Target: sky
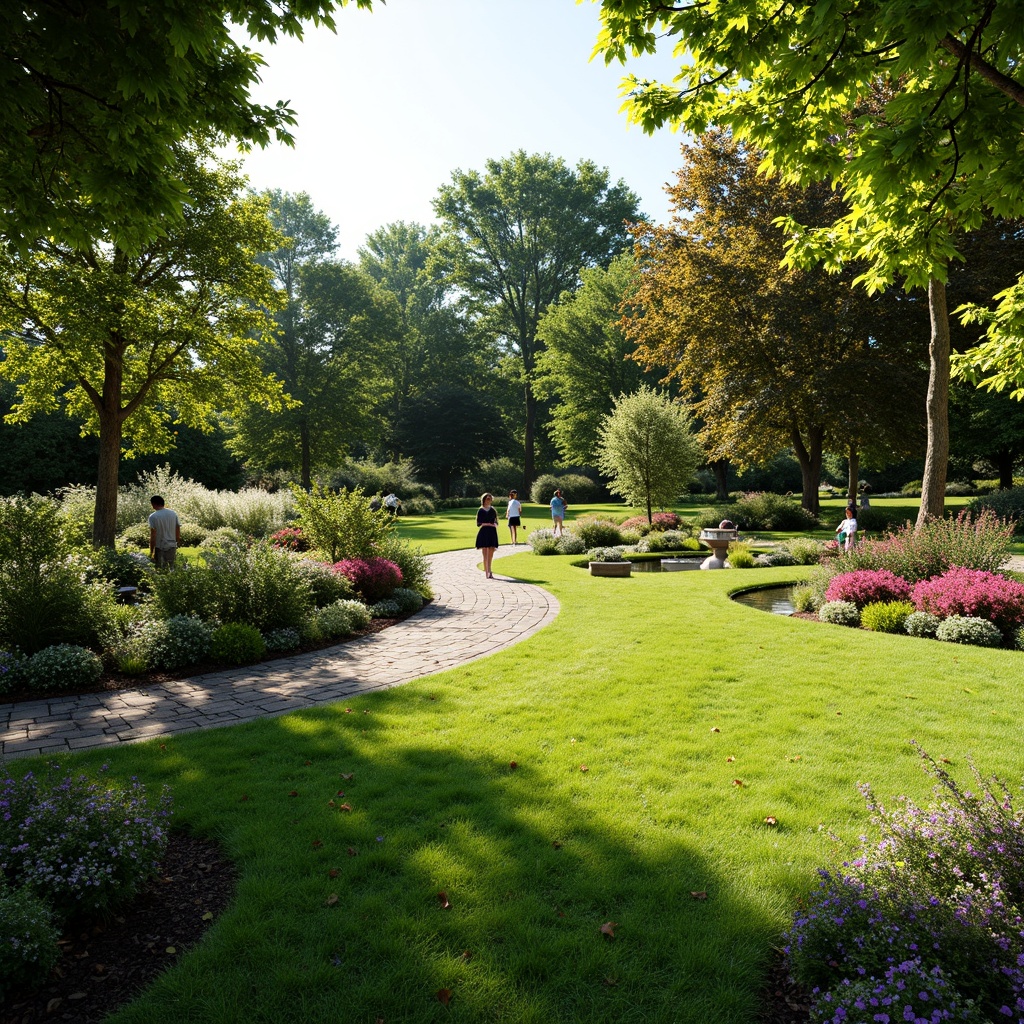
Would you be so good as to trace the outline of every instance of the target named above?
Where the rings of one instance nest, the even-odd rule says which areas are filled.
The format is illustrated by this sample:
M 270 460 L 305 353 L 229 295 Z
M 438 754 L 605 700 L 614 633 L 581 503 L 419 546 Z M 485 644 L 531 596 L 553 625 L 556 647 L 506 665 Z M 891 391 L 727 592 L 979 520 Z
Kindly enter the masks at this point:
M 253 98 L 266 104 L 284 100 L 299 114 L 295 148 L 276 144 L 243 157 L 243 166 L 254 188 L 304 192 L 339 227 L 339 255 L 353 260 L 368 233 L 397 219 L 428 224 L 434 220 L 431 201 L 456 169 L 484 171 L 487 158 L 500 159 L 519 149 L 563 158 L 570 166 L 585 158 L 609 169 L 612 182 L 622 179 L 641 198 L 641 210 L 657 223 L 668 220 L 669 209 L 664 187 L 678 167 L 681 136 L 665 129 L 650 137 L 621 114 L 620 82 L 627 69 L 589 59 L 599 31 L 598 5 L 574 0 L 388 0 L 384 7 L 378 1 L 371 13 L 349 6 L 336 13 L 337 32 L 308 27 L 303 41 L 286 40 L 274 46 L 251 44 L 267 61 Z M 674 71 L 674 60 L 660 55 L 629 66 L 640 76 L 668 79 Z

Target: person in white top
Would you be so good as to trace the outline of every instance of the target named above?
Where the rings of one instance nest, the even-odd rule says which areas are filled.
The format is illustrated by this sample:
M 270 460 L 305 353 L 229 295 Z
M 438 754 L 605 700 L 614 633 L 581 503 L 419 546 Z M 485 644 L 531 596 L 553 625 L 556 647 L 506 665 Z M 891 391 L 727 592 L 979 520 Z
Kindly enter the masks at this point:
M 521 512 L 522 506 L 517 497 L 517 491 L 513 488 L 509 493 L 509 498 L 506 513 L 506 519 L 507 519 L 513 545 L 517 545 L 517 532 L 518 528 L 521 524 Z
M 177 514 L 172 510 L 165 507 L 165 502 L 162 496 L 155 495 L 151 499 L 151 506 L 154 510 L 147 519 L 150 529 L 150 557 L 155 561 L 157 568 L 170 568 L 174 566 L 177 548 L 181 543 L 180 525 Z
M 845 536 L 845 543 L 844 547 L 846 551 L 850 551 L 853 547 L 858 526 L 854 513 L 854 509 L 848 506 L 845 511 L 845 518 L 836 529 L 837 539 L 840 539 Z

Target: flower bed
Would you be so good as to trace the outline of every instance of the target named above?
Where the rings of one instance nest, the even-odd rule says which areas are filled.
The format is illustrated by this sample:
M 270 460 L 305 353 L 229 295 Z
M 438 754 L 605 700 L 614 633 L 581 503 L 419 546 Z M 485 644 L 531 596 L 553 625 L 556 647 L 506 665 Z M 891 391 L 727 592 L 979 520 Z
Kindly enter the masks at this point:
M 953 568 L 938 576 L 918 583 L 913 589 L 913 601 L 918 610 L 932 613 L 941 618 L 960 616 L 988 619 L 1007 636 L 1024 623 L 1024 585 L 991 572 L 962 568 Z

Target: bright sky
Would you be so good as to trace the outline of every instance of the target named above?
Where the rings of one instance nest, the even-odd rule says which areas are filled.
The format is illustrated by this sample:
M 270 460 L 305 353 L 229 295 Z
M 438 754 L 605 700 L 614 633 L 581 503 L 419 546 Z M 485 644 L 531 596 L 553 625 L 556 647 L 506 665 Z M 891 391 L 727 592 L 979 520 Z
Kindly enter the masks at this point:
M 252 45 L 268 62 L 255 98 L 264 104 L 284 100 L 299 114 L 295 149 L 277 145 L 248 154 L 243 164 L 254 188 L 304 192 L 339 226 L 340 255 L 353 260 L 368 231 L 397 220 L 432 222 L 431 201 L 455 169 L 483 169 L 486 158 L 501 158 L 519 149 L 561 157 L 571 165 L 584 158 L 610 169 L 612 182 L 622 178 L 641 199 L 641 209 L 656 222 L 668 219 L 668 202 L 662 188 L 678 168 L 680 136 L 665 130 L 650 137 L 619 113 L 621 66 L 588 61 L 599 31 L 598 6 L 569 0 L 391 0 L 368 13 L 348 6 L 336 14 L 338 33 L 309 29 L 303 43 L 290 40 L 273 47 Z M 632 67 L 641 76 L 669 79 L 675 66 L 669 57 Z

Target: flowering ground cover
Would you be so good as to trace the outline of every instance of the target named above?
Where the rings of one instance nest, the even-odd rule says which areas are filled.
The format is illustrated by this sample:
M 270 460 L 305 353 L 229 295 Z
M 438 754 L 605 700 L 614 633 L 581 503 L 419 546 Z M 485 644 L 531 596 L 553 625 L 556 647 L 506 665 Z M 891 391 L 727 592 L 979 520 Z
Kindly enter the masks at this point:
M 869 820 L 856 784 L 868 781 L 883 802 L 905 793 L 923 805 L 931 788 L 908 741 L 912 738 L 962 772 L 965 753 L 1009 781 L 1024 774 L 1017 713 L 1024 687 L 1015 652 L 946 645 L 863 631 L 841 631 L 750 611 L 729 600 L 729 589 L 750 582 L 750 573 L 641 574 L 613 586 L 572 569 L 571 558 L 524 555 L 501 562 L 501 570 L 546 585 L 562 603 L 555 623 L 519 646 L 425 680 L 334 706 L 206 733 L 183 735 L 73 759 L 173 789 L 177 821 L 199 835 L 216 835 L 240 871 L 237 897 L 200 945 L 113 1019 L 118 1024 L 166 1019 L 209 1021 L 631 1021 L 738 1024 L 754 1018 L 759 990 L 795 906 L 815 887 L 817 866 L 854 849 Z M 764 582 L 794 580 L 806 569 L 753 569 Z

